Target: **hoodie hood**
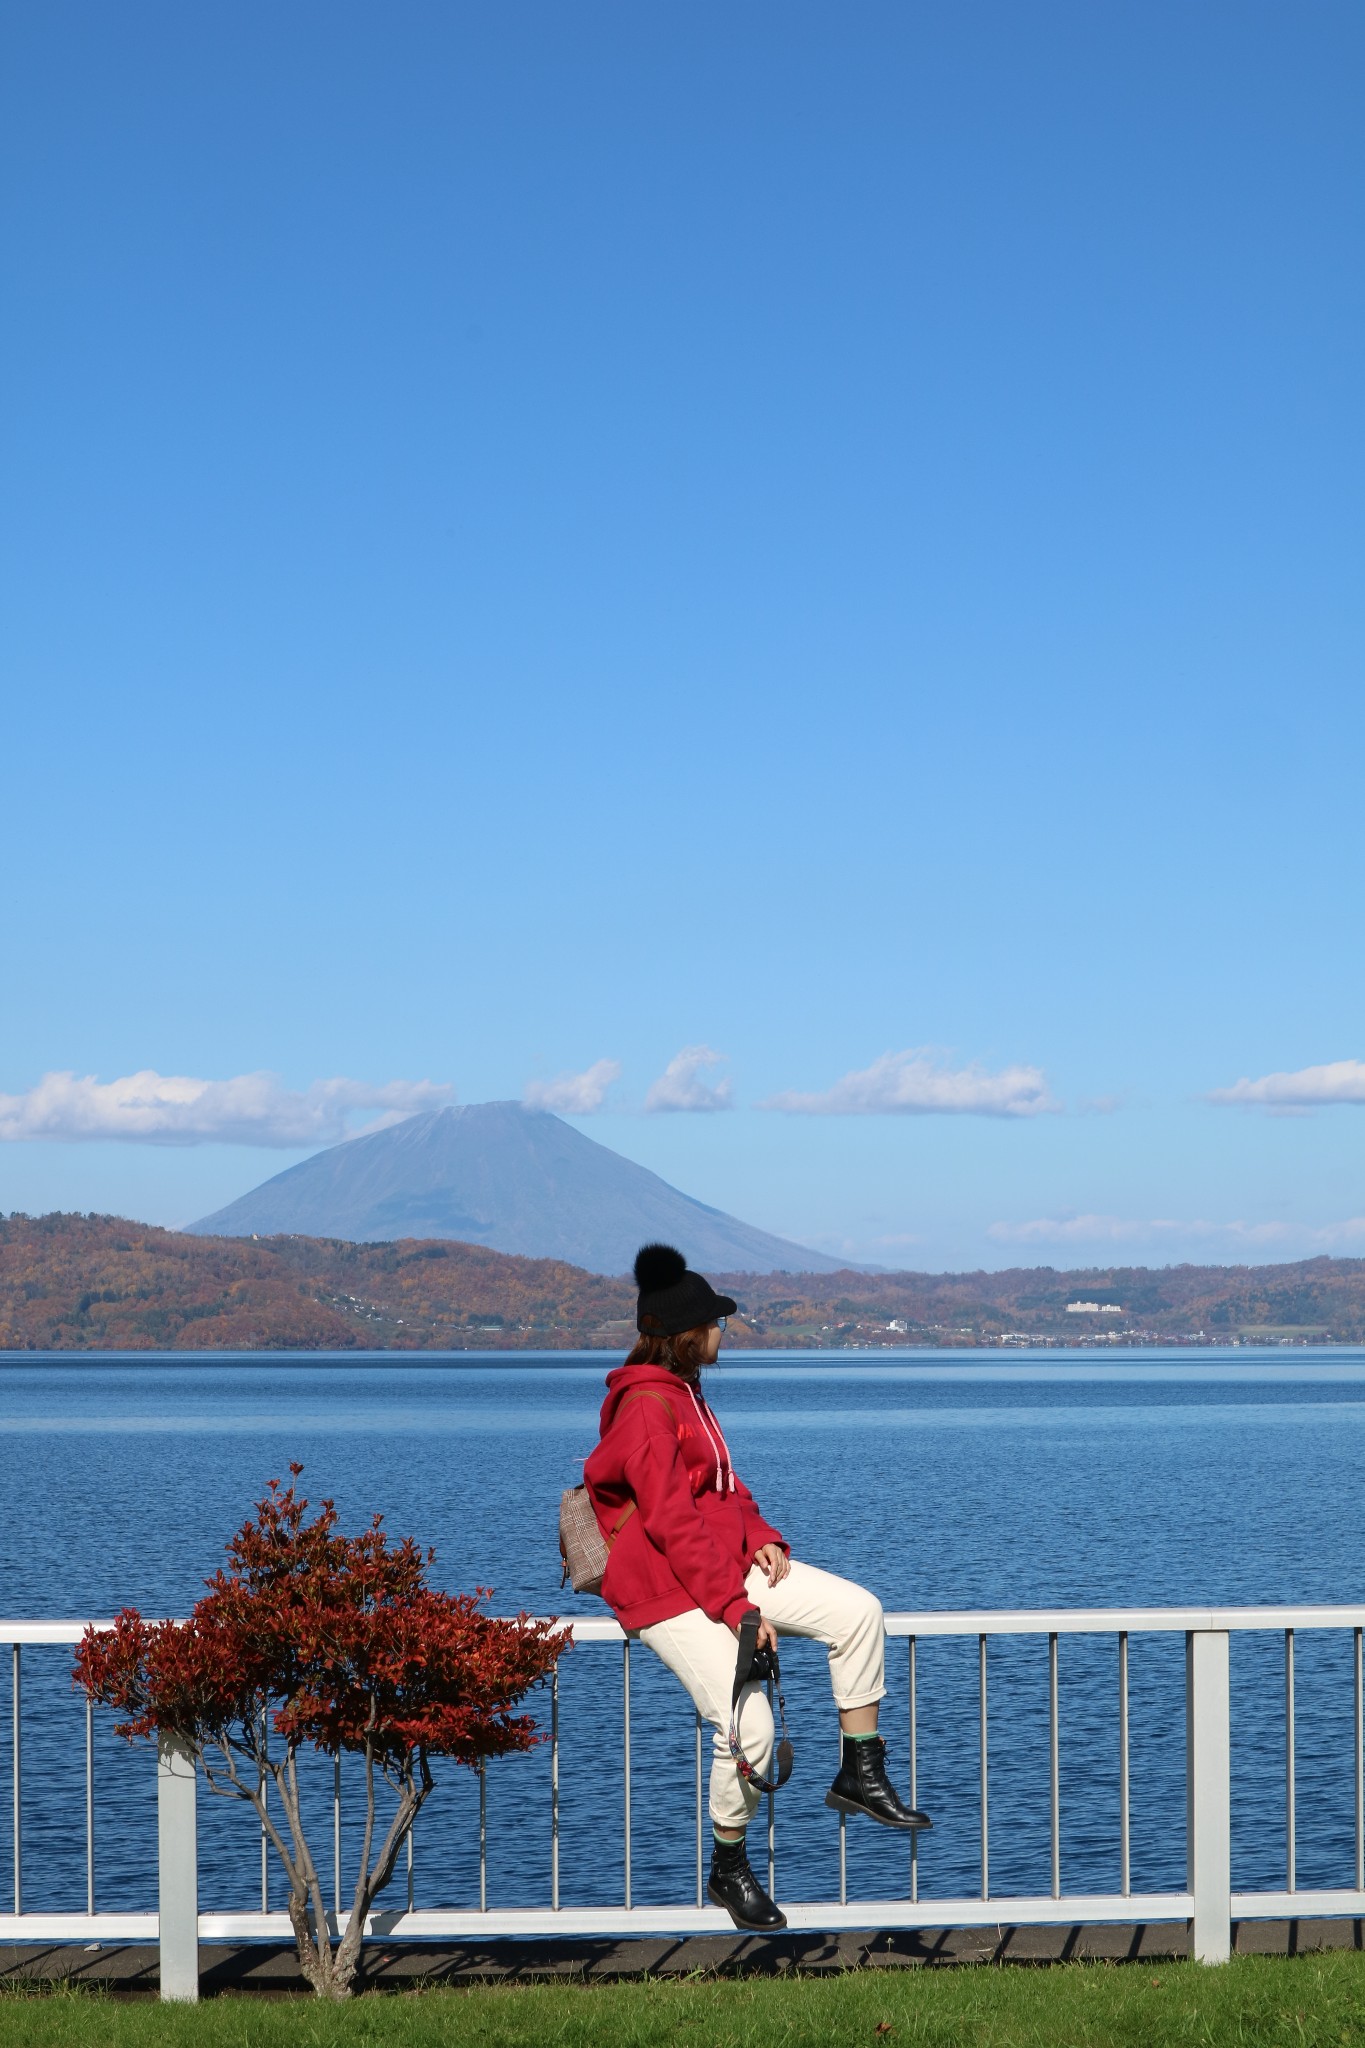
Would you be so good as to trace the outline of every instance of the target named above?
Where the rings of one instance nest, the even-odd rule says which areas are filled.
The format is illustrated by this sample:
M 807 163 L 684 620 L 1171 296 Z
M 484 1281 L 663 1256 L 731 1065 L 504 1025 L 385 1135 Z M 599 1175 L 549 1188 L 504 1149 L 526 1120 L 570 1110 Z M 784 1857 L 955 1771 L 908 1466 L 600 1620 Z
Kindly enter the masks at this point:
M 713 1466 L 711 1481 L 717 1494 L 722 1496 L 735 1490 L 735 1476 L 730 1454 L 718 1421 L 696 1387 L 665 1367 L 641 1363 L 623 1365 L 607 1373 L 607 1391 L 600 1414 L 600 1430 L 604 1437 L 627 1396 L 645 1390 L 665 1396 L 677 1417 L 680 1437 L 697 1437 L 705 1448 L 705 1462 Z
M 686 1394 L 686 1383 L 666 1367 L 641 1363 L 622 1365 L 611 1370 L 606 1377 L 606 1394 L 601 1408 L 600 1425 L 603 1435 L 613 1421 L 622 1401 L 629 1393 L 647 1388 L 661 1393 L 672 1399 Z

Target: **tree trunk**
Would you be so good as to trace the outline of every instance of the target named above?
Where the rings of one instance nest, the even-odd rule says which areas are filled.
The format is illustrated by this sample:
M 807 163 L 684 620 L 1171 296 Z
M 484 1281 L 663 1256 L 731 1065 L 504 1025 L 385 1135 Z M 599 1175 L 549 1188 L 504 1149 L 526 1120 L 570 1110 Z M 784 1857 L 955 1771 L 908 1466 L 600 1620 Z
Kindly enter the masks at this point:
M 351 1995 L 355 1977 L 355 1959 L 333 1950 L 327 1931 L 315 1932 L 310 1919 L 306 1899 L 291 1893 L 288 1910 L 295 1937 L 297 1955 L 302 1973 L 317 1997 L 343 2003 Z
M 360 1975 L 365 1924 L 374 1900 L 392 1878 L 400 1851 L 433 1784 L 425 1752 L 418 1756 L 419 1777 L 409 1765 L 399 1783 L 397 1809 L 377 1857 L 371 1866 L 375 1816 L 375 1758 L 368 1741 L 366 1747 L 366 1816 L 362 1854 L 350 1914 L 335 1946 L 331 1938 L 320 1880 L 304 1831 L 292 1743 L 281 1763 L 268 1766 L 288 1822 L 294 1852 L 291 1858 L 263 1800 L 253 1801 L 287 1871 L 290 1884 L 288 1910 L 301 1972 L 317 1997 L 340 2003 L 352 1995 Z

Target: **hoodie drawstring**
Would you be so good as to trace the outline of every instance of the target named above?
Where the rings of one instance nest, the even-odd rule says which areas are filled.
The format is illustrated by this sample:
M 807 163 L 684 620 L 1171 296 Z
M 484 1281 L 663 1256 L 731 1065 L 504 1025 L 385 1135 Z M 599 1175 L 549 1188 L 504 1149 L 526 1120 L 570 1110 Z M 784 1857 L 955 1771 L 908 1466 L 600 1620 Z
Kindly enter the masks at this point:
M 718 1423 L 709 1417 L 709 1411 L 697 1398 L 695 1390 L 688 1384 L 687 1389 L 698 1417 L 716 1458 L 715 1478 L 716 1490 L 719 1495 L 735 1491 L 735 1478 L 728 1448 Z

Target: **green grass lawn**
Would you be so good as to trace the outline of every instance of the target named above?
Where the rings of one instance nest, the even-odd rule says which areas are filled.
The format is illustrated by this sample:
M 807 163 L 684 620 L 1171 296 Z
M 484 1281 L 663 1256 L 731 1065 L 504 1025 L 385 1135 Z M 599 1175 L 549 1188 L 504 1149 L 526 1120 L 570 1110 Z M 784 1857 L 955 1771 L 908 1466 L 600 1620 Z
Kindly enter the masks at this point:
M 1189 1964 L 863 1970 L 838 1977 L 473 1987 L 361 1997 L 342 2009 L 296 1998 L 223 1997 L 191 2008 L 63 1991 L 0 1995 L 0 2039 L 6 2048 L 204 2044 L 204 2048 L 268 2048 L 357 2043 L 410 2048 L 449 2043 L 495 2048 L 564 2044 L 569 2048 L 643 2048 L 656 2043 L 696 2043 L 703 2048 L 798 2048 L 857 2043 L 869 2048 L 1110 2048 L 1163 2048 L 1163 2044 L 1365 2044 L 1365 1954 L 1342 1953 L 1289 1959 L 1247 1957 L 1215 1970 Z

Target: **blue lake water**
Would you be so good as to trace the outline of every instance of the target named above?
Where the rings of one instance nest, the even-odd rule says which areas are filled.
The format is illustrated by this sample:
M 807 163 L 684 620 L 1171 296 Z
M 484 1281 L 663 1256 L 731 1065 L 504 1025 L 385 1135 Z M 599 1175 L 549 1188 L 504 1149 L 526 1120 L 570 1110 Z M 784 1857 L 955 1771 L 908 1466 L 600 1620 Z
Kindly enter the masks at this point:
M 724 1356 L 709 1385 L 740 1471 L 800 1556 L 868 1583 L 893 1610 L 1365 1600 L 1361 1472 L 1365 1446 L 1365 1355 L 1356 1350 L 1229 1352 Z M 390 1530 L 436 1546 L 439 1584 L 494 1589 L 494 1610 L 604 1613 L 600 1603 L 558 1591 L 557 1499 L 594 1441 L 606 1356 L 541 1357 L 0 1358 L 0 1609 L 17 1618 L 105 1616 L 126 1603 L 156 1614 L 185 1612 L 266 1481 L 301 1459 L 310 1496 L 333 1495 L 348 1527 L 382 1511 Z M 621 1650 L 580 1645 L 562 1665 L 561 1871 L 565 1903 L 619 1900 L 622 1880 Z M 80 1908 L 84 1902 L 83 1704 L 71 1693 L 67 1652 L 29 1649 L 23 1661 L 25 1906 Z M 920 1796 L 937 1823 L 920 1848 L 921 1895 L 972 1893 L 980 1882 L 976 1641 L 922 1641 L 918 1649 Z M 991 1645 L 991 1892 L 1046 1891 L 1050 1875 L 1046 1640 L 1000 1640 Z M 1061 1641 L 1062 1875 L 1066 1890 L 1114 1890 L 1118 1884 L 1117 1645 L 1090 1638 Z M 640 1649 L 631 1660 L 635 1901 L 690 1900 L 695 1871 L 693 1713 L 676 1684 Z M 1354 1864 L 1352 1643 L 1337 1633 L 1298 1636 L 1298 1883 L 1349 1884 Z M 1133 1888 L 1178 1887 L 1184 1871 L 1183 1643 L 1135 1637 L 1130 1653 Z M 1234 1637 L 1234 1885 L 1284 1882 L 1283 1638 Z M 838 1748 L 822 1651 L 791 1643 L 783 1665 L 798 1772 L 777 1802 L 778 1895 L 837 1897 L 838 1825 L 822 1804 Z M 150 1756 L 119 1743 L 100 1717 L 96 1755 L 98 1904 L 115 1909 L 154 1902 L 155 1814 Z M 549 1903 L 549 1772 L 545 1751 L 489 1767 L 488 1903 Z M 468 1772 L 443 1766 L 418 1828 L 414 1890 L 419 1906 L 478 1903 L 477 1785 Z M 260 1903 L 259 1849 L 252 1816 L 226 1801 L 201 1800 L 201 1897 L 206 1907 Z M 909 1871 L 905 1841 L 868 1825 L 849 1823 L 849 1896 L 903 1896 Z M 891 1642 L 885 1724 L 894 1775 L 907 1777 L 906 1645 Z M 330 1850 L 330 1765 L 312 1779 L 319 1840 Z M 7 1739 L 1 1810 L 11 1809 Z M 11 1713 L 7 1663 L 0 1712 Z

